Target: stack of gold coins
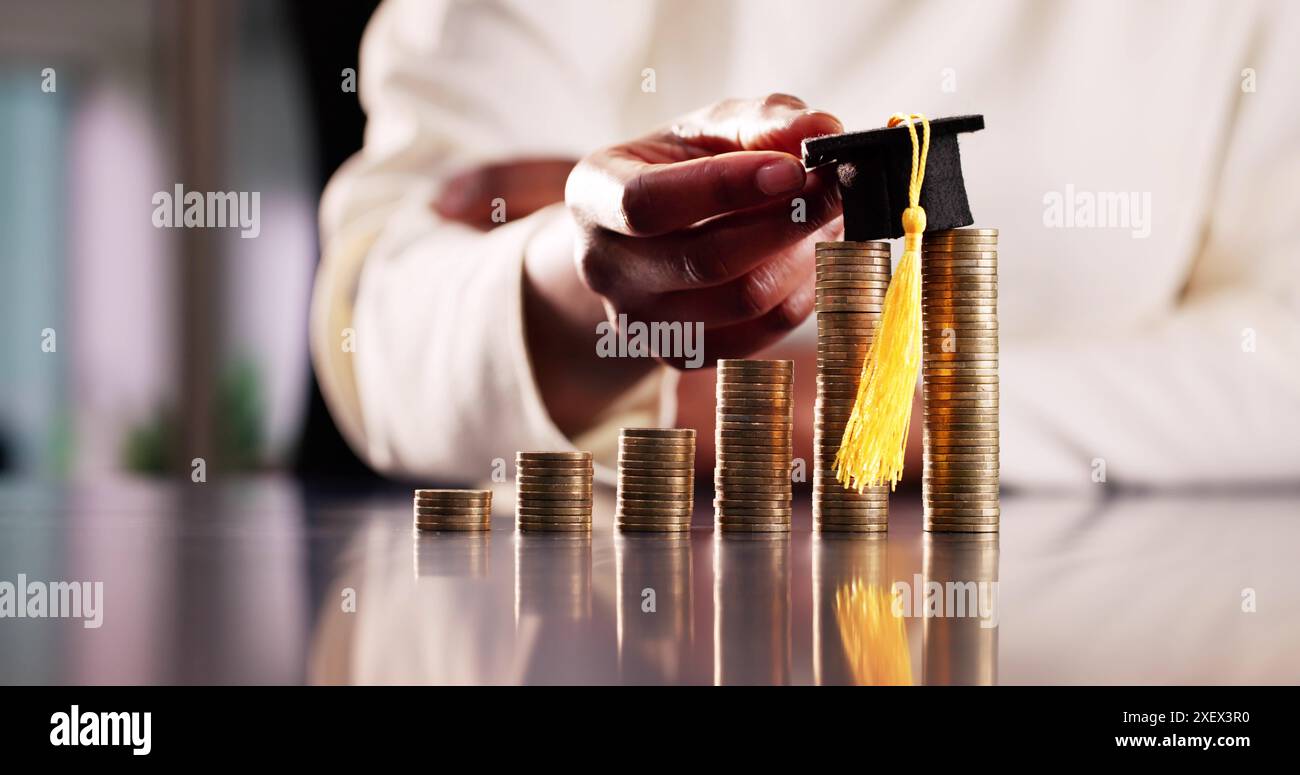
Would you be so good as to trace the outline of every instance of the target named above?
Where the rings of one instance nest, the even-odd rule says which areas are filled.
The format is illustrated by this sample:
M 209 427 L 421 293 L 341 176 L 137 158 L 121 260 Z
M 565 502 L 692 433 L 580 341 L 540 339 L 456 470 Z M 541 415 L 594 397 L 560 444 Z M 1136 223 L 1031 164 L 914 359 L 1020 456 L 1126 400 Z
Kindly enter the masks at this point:
M 693 508 L 695 448 L 695 429 L 623 428 L 620 433 L 620 444 L 618 456 L 616 523 L 624 531 L 669 532 L 689 530 Z
M 489 490 L 441 489 L 415 489 L 414 494 L 414 526 L 420 530 L 468 531 L 490 530 L 492 492 Z
M 592 454 L 585 451 L 571 452 L 517 452 L 516 513 L 518 528 L 523 531 L 590 531 L 592 518 L 593 476 Z
M 856 399 L 863 363 L 878 325 L 890 277 L 890 247 L 887 241 L 869 242 L 821 242 L 816 244 L 816 307 L 818 330 L 818 366 L 814 432 L 813 511 L 815 527 L 820 531 L 855 532 L 879 532 L 887 529 L 889 486 L 867 487 L 861 494 L 837 481 L 834 464 L 843 433 Z
M 923 241 L 924 441 L 923 498 L 926 531 L 969 532 L 997 532 L 999 524 L 999 410 L 997 295 L 997 231 L 992 229 L 959 229 L 926 234 Z
M 792 510 L 791 470 L 793 419 L 793 362 L 788 360 L 724 360 L 718 361 L 716 421 L 715 515 L 718 526 L 723 532 L 784 532 L 789 530 Z

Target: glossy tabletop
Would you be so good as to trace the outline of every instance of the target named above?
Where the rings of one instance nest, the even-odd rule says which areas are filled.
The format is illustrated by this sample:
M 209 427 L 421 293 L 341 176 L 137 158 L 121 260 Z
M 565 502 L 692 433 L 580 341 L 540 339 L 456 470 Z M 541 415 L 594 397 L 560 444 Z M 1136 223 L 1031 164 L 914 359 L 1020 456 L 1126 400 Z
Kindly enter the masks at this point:
M 1004 497 L 1001 534 L 990 536 L 924 534 L 918 495 L 895 495 L 887 536 L 813 535 L 807 498 L 797 500 L 793 531 L 779 538 L 714 534 L 705 494 L 697 495 L 696 528 L 687 534 L 620 534 L 612 528 L 613 491 L 600 492 L 591 536 L 515 533 L 508 489 L 497 493 L 492 532 L 413 534 L 409 489 L 364 494 L 272 477 L 198 485 L 119 480 L 70 485 L 0 482 L 0 583 L 102 582 L 98 628 L 78 618 L 0 617 L 0 683 L 383 683 L 408 684 L 620 683 L 745 684 L 1295 683 L 1300 681 L 1300 497 L 1295 494 L 1120 498 Z

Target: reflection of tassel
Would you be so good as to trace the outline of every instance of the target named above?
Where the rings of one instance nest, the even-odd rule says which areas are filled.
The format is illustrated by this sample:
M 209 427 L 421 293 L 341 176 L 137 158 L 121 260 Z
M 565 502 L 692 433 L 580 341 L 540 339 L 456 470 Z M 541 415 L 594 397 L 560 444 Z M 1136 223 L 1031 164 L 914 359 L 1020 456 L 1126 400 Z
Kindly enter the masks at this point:
M 922 235 L 926 227 L 926 215 L 919 202 L 930 138 L 929 123 L 923 114 L 895 114 L 889 121 L 890 128 L 906 122 L 912 143 L 912 170 L 908 193 L 910 206 L 903 212 L 904 250 L 892 276 L 875 336 L 864 361 L 854 407 L 845 429 L 835 461 L 837 479 L 847 488 L 861 490 L 888 482 L 893 487 L 901 479 L 915 387 L 921 364 L 921 276 L 920 267 Z M 920 120 L 924 137 L 919 141 L 913 120 Z
M 911 685 L 910 653 L 903 619 L 894 613 L 892 592 L 875 585 L 867 585 L 855 580 L 837 590 L 835 600 L 836 617 L 846 657 L 856 685 Z

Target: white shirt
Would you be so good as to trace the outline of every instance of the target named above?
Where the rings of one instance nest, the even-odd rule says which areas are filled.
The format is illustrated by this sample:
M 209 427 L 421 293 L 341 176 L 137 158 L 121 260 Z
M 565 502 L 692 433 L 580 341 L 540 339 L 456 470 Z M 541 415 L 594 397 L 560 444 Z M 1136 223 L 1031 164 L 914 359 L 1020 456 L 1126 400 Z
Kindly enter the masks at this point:
M 482 479 L 518 449 L 566 449 L 572 445 L 551 422 L 534 384 L 523 336 L 520 283 L 525 245 L 545 220 L 569 216 L 554 206 L 485 233 L 441 221 L 429 207 L 446 175 L 486 162 L 531 156 L 582 156 L 720 99 L 787 92 L 840 117 L 849 130 L 879 127 L 896 110 L 940 116 L 983 113 L 988 129 L 962 138 L 963 165 L 976 225 L 1000 228 L 1002 480 L 1010 484 L 1087 486 L 1103 460 L 1108 482 L 1172 485 L 1300 478 L 1300 147 L 1300 4 L 1279 2 L 833 2 L 829 0 L 475 1 L 388 0 L 375 14 L 362 45 L 359 95 L 369 116 L 364 149 L 338 171 L 321 202 L 323 257 L 313 310 L 313 351 L 325 394 L 349 442 L 378 469 L 445 479 Z M 1140 207 L 1127 226 L 1080 227 L 1088 196 Z M 673 402 L 628 401 L 632 420 L 672 423 Z

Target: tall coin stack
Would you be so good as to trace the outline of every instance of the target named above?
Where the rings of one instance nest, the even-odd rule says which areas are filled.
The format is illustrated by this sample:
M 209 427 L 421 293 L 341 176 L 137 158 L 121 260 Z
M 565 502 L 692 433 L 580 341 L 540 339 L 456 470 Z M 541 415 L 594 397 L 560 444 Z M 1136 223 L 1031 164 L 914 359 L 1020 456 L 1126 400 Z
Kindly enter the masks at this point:
M 890 277 L 890 247 L 887 241 L 866 242 L 821 242 L 816 244 L 816 305 L 818 332 L 818 367 L 814 433 L 813 508 L 815 526 L 818 531 L 855 532 L 878 532 L 887 530 L 889 486 L 867 487 L 861 494 L 837 481 L 834 464 L 843 434 L 854 405 L 865 356 L 875 336 Z
M 592 453 L 583 451 L 571 452 L 517 452 L 516 513 L 518 528 L 523 531 L 590 531 L 592 518 L 593 476 Z
M 420 530 L 472 531 L 490 530 L 492 492 L 488 490 L 439 489 L 415 489 L 413 503 L 415 527 Z
M 997 286 L 997 231 L 993 229 L 959 229 L 926 234 L 923 241 L 924 419 L 923 505 L 925 530 L 939 532 L 997 532 L 999 525 L 999 420 Z
M 718 527 L 724 532 L 789 532 L 792 512 L 791 474 L 793 418 L 793 362 L 788 360 L 724 360 L 718 362 L 716 404 L 716 427 L 715 514 Z
M 690 530 L 693 507 L 695 446 L 695 429 L 623 428 L 620 433 L 617 491 L 616 522 L 622 531 L 673 532 Z

